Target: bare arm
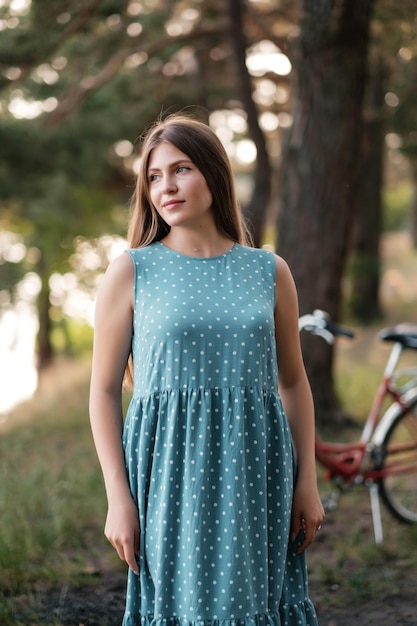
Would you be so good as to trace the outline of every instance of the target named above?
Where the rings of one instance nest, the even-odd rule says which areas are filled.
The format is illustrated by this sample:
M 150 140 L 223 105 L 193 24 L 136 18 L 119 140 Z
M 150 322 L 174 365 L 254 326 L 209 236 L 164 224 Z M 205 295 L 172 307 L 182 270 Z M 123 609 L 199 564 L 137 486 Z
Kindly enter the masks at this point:
M 302 357 L 298 326 L 298 300 L 295 285 L 290 271 L 284 260 L 276 256 L 277 282 L 277 293 L 275 313 L 276 340 L 279 365 L 279 387 L 292 435 L 297 459 L 298 471 L 293 503 L 291 534 L 295 537 L 302 526 L 305 531 L 305 539 L 298 551 L 305 550 L 313 540 L 317 529 L 324 519 L 324 512 L 319 495 L 317 485 L 314 443 L 315 432 L 313 400 Z
M 106 536 L 116 549 L 121 559 L 125 560 L 133 571 L 137 572 L 136 555 L 139 549 L 139 531 L 138 512 L 131 496 L 127 479 L 122 442 L 123 419 L 122 410 L 122 385 L 124 372 L 131 347 L 133 311 L 133 264 L 129 256 L 125 254 L 118 258 L 109 266 L 99 290 L 96 304 L 94 341 L 90 395 L 90 419 L 93 436 L 104 479 L 108 502 L 108 512 L 105 531 Z

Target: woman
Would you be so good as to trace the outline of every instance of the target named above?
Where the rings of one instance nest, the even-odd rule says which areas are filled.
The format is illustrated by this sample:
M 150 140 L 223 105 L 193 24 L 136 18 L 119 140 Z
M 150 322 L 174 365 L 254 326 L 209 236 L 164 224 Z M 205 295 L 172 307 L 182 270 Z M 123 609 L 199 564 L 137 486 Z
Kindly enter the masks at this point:
M 222 144 L 207 125 L 185 116 L 171 116 L 153 126 L 144 141 L 129 233 L 129 249 L 109 265 L 97 297 L 90 407 L 92 431 L 105 482 L 108 504 L 105 534 L 129 568 L 124 626 L 143 624 L 225 620 L 279 624 L 317 624 L 314 608 L 308 596 L 305 553 L 324 517 L 316 483 L 313 404 L 299 345 L 297 296 L 292 276 L 284 260 L 271 252 L 252 248 L 238 208 L 230 164 Z M 123 425 L 121 398 L 122 381 L 126 372 L 133 382 L 133 396 Z

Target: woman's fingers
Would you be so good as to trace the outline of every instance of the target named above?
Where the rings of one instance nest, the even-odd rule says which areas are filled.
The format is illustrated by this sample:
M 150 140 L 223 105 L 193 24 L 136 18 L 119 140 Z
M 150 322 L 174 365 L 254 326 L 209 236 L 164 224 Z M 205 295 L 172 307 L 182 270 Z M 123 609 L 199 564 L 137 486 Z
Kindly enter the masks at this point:
M 138 555 L 139 557 L 139 529 L 134 534 L 124 538 L 106 537 L 115 549 L 120 559 L 126 562 L 129 567 L 135 574 L 139 575 L 139 570 L 137 560 Z
M 306 520 L 303 516 L 296 517 L 294 519 L 292 529 L 292 534 L 291 539 L 294 544 L 296 553 L 301 553 L 309 547 L 314 540 L 317 532 L 321 529 L 324 516 L 322 516 L 312 519 Z
M 125 561 L 129 567 L 135 574 L 139 574 L 138 562 L 140 530 L 139 524 L 138 511 L 132 500 L 128 499 L 124 504 L 109 507 L 106 523 L 105 532 L 106 537 L 116 550 L 120 559 Z

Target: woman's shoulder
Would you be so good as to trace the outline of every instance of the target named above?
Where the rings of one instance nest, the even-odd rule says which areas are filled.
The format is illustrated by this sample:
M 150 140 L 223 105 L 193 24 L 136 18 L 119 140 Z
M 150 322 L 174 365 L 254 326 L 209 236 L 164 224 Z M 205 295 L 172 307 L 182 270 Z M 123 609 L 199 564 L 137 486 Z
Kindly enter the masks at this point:
M 121 254 L 112 260 L 109 264 L 105 273 L 101 278 L 98 291 L 98 303 L 104 302 L 108 306 L 113 306 L 114 303 L 124 299 L 126 294 L 130 294 L 134 275 L 134 268 L 131 260 L 127 254 Z
M 245 256 L 249 256 L 255 260 L 274 262 L 274 257 L 276 256 L 273 250 L 269 247 L 260 247 L 262 248 L 257 247 L 242 245 L 237 244 L 236 246 Z
M 126 253 L 122 253 L 110 262 L 104 275 L 104 281 L 110 284 L 123 284 L 127 281 L 131 280 L 133 276 L 134 270 L 131 258 Z
M 262 268 L 266 271 L 275 273 L 278 268 L 279 261 L 280 257 L 269 247 L 265 247 L 259 248 L 256 247 L 242 246 L 241 250 L 242 250 L 245 257 L 260 268 Z
M 247 247 L 243 247 L 248 254 L 252 256 L 253 260 L 258 266 L 263 274 L 273 276 L 277 286 L 279 282 L 281 288 L 285 285 L 293 283 L 292 273 L 286 260 L 278 254 L 270 247 L 261 248 Z
M 154 241 L 144 246 L 140 246 L 136 248 L 126 248 L 125 253 L 135 258 L 140 257 L 146 257 L 153 254 L 159 250 L 161 246 L 161 241 Z
M 160 242 L 156 241 L 147 245 L 134 248 L 129 248 L 125 250 L 124 256 L 130 256 L 133 261 L 137 263 L 142 260 L 144 261 L 151 258 L 155 256 L 155 253 L 160 252 Z

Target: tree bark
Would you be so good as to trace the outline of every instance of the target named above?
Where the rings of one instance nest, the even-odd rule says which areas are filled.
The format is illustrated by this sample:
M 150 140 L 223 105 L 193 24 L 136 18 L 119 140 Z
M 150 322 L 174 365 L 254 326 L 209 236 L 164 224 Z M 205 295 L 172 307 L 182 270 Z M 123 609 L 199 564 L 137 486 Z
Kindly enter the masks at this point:
M 320 308 L 326 310 L 335 321 L 339 320 L 341 308 L 341 285 L 352 234 L 356 165 L 366 74 L 366 63 L 372 0 L 302 0 L 301 30 L 295 68 L 293 123 L 283 160 L 282 201 L 283 210 L 279 222 L 277 248 L 290 265 L 298 288 L 301 314 Z M 342 416 L 335 393 L 332 374 L 333 364 L 333 349 L 320 339 L 306 334 L 303 338 L 303 352 L 316 406 L 317 421 L 324 424 Z
M 49 274 L 45 274 L 44 270 L 38 272 L 42 282 L 37 302 L 39 326 L 37 341 L 37 368 L 39 373 L 52 363 L 54 353 L 51 338 L 51 332 L 50 299 Z
M 246 52 L 247 46 L 243 22 L 243 8 L 241 0 L 228 0 L 228 7 L 231 41 L 236 69 L 238 87 L 243 107 L 247 114 L 248 134 L 256 146 L 257 154 L 253 190 L 246 211 L 249 218 L 252 236 L 255 246 L 261 246 L 265 224 L 265 220 L 271 193 L 271 167 L 264 134 L 259 124 L 257 107 L 252 96 L 252 82 L 246 66 Z
M 369 99 L 362 129 L 358 167 L 358 181 L 356 199 L 356 217 L 351 276 L 352 282 L 350 301 L 350 307 L 353 314 L 360 322 L 367 324 L 382 317 L 379 301 L 379 293 L 381 272 L 380 243 L 382 224 L 382 201 L 381 194 L 383 175 L 385 137 L 384 132 L 385 126 L 383 112 L 387 71 L 380 57 L 373 65 L 368 91 Z

